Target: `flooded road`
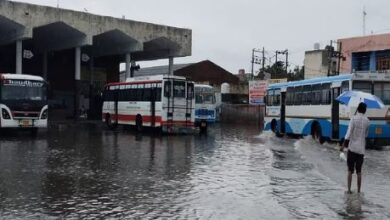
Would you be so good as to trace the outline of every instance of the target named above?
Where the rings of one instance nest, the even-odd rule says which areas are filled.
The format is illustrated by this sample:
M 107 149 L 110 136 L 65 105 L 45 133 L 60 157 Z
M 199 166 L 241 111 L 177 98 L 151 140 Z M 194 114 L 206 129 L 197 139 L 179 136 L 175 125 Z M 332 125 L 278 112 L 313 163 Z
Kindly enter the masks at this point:
M 132 131 L 119 129 L 115 132 L 103 129 L 94 125 L 79 125 L 52 130 L 47 133 L 41 133 L 34 139 L 23 133 L 4 135 L 0 136 L 0 218 L 19 219 L 81 219 L 111 218 L 128 219 L 140 218 L 145 219 L 163 218 L 174 219 L 373 219 L 385 219 L 390 217 L 390 147 L 379 151 L 368 151 L 363 169 L 363 194 L 345 195 L 346 175 L 346 166 L 338 157 L 337 145 L 331 144 L 319 145 L 309 138 L 303 139 L 276 138 L 271 133 L 261 133 L 255 128 L 226 125 L 217 125 L 210 129 L 208 136 L 165 136 L 148 133 L 141 136 Z M 353 190 L 357 189 L 354 181 Z

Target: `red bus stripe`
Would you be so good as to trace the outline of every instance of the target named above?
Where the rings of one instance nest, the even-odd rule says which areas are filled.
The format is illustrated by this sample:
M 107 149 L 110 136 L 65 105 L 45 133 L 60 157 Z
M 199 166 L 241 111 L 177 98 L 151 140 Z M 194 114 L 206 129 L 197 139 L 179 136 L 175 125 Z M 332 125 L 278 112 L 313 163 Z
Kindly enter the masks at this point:
M 128 82 L 120 82 L 108 83 L 107 86 L 115 86 L 126 85 L 141 84 L 157 83 L 162 83 L 162 81 L 160 80 L 152 80 L 150 81 L 144 81 Z

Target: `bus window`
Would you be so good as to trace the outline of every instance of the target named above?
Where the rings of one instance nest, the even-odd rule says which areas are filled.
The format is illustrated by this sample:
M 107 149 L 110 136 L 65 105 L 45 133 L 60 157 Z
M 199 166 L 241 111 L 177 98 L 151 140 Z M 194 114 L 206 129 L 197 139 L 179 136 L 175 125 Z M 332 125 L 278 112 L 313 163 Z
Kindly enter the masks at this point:
M 298 86 L 300 87 L 295 87 L 294 105 L 301 105 L 302 103 L 302 86 Z
M 302 103 L 306 105 L 310 105 L 312 100 L 312 86 L 310 85 L 305 85 L 307 86 L 303 86 L 303 98 Z
M 272 106 L 274 93 L 274 90 L 269 90 L 267 94 L 267 106 Z
M 343 81 L 341 85 L 341 93 L 346 92 L 344 91 L 349 91 L 349 81 Z
M 326 105 L 331 103 L 331 95 L 330 84 L 328 83 L 326 84 L 322 84 L 322 88 L 321 92 L 322 90 L 321 104 Z
M 185 82 L 183 81 L 174 81 L 173 86 L 174 97 L 181 98 L 185 98 Z
M 294 89 L 293 87 L 289 87 L 288 89 L 287 87 L 286 101 L 286 105 L 293 105 L 294 103 Z
M 314 105 L 320 105 L 322 102 L 322 93 L 321 84 L 316 84 L 318 85 L 313 85 L 312 88 L 312 100 L 311 104 Z
M 152 85 L 150 84 L 145 84 L 145 88 L 143 90 L 143 101 L 151 101 L 152 99 Z
M 273 101 L 273 106 L 278 106 L 280 105 L 281 91 L 279 90 L 275 90 Z
M 385 104 L 390 104 L 390 83 L 375 82 L 374 85 L 374 95 L 378 96 L 383 102 Z
M 353 90 L 364 91 L 362 92 L 372 93 L 372 83 L 370 82 L 358 81 L 354 81 L 353 84 Z
M 136 94 L 135 100 L 133 101 L 143 101 L 144 85 L 145 84 L 138 84 L 135 94 Z

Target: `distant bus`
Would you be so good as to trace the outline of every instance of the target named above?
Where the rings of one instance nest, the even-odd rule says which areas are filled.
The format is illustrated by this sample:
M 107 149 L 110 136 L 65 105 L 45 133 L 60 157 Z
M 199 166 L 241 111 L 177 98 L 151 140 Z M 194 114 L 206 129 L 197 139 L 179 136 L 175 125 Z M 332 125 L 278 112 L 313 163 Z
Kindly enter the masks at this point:
M 216 108 L 217 110 L 215 92 L 213 87 L 208 85 L 195 84 L 195 116 L 196 126 L 202 127 L 206 127 L 210 123 L 215 123 L 216 119 L 216 113 L 217 115 Z
M 342 141 L 346 133 L 350 118 L 356 112 L 356 108 L 349 108 L 335 100 L 342 92 L 350 90 L 356 90 L 371 93 L 381 98 L 385 105 L 385 109 L 368 109 L 366 113 L 371 122 L 370 124 L 368 137 L 371 144 L 376 145 L 377 140 L 390 139 L 390 74 L 384 73 L 356 73 L 350 74 L 319 78 L 285 83 L 271 84 L 267 90 L 266 103 L 265 130 L 271 130 L 280 137 L 285 134 L 310 135 L 321 143 L 327 140 L 335 140 Z
M 48 111 L 47 88 L 47 84 L 42 77 L 38 76 L 19 74 L 0 74 L 0 103 L 1 113 L 0 128 L 27 128 L 35 133 L 38 128 L 46 128 L 48 123 Z
M 118 125 L 135 125 L 137 130 L 141 131 L 143 127 L 148 127 L 161 128 L 164 133 L 185 133 L 190 132 L 194 129 L 195 121 L 195 110 L 194 87 L 194 83 L 186 80 L 184 77 L 175 76 L 159 75 L 158 76 L 138 77 L 130 78 L 122 83 L 111 83 L 105 86 L 103 97 L 103 120 L 109 127 L 113 128 Z

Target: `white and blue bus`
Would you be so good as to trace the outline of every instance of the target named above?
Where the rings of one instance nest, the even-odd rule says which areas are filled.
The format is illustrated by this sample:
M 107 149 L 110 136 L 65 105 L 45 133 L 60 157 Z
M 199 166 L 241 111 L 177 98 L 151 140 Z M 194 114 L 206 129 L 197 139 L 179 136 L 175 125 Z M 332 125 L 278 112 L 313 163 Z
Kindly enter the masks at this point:
M 374 94 L 382 99 L 386 107 L 383 109 L 367 109 L 367 115 L 371 121 L 368 134 L 369 142 L 374 144 L 379 140 L 390 139 L 390 74 L 386 73 L 354 73 L 349 74 L 284 83 L 272 84 L 268 86 L 266 100 L 266 112 L 264 121 L 265 125 L 265 130 L 271 130 L 278 136 L 283 136 L 284 134 L 305 136 L 310 135 L 321 143 L 328 140 L 342 141 L 346 133 L 350 118 L 356 112 L 356 108 L 349 108 L 335 100 L 342 92 L 349 90 L 358 90 Z
M 35 134 L 38 128 L 47 128 L 48 122 L 48 111 L 47 88 L 47 84 L 43 78 L 39 76 L 20 74 L 0 74 L 0 109 L 1 113 L 0 118 L 0 128 L 20 128 L 29 129 Z
M 209 85 L 195 84 L 195 116 L 196 126 L 203 127 L 207 127 L 208 124 L 217 122 L 216 121 L 217 107 L 216 102 L 216 98 L 215 91 L 213 87 Z

